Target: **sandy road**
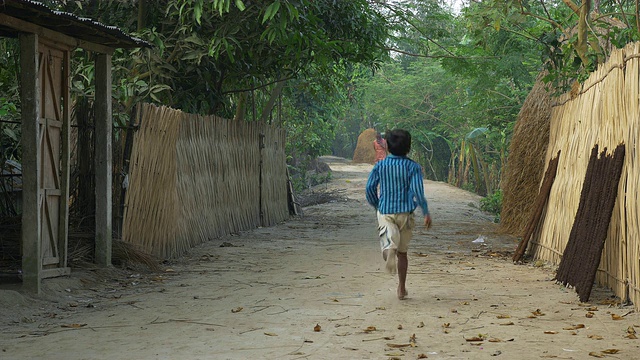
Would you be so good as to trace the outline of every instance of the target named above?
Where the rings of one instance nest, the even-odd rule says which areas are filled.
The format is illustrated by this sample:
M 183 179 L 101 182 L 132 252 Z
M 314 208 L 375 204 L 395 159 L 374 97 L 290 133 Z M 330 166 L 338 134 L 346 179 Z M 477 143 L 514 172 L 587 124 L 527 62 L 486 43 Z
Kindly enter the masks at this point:
M 627 338 L 629 330 L 640 330 L 640 318 L 631 308 L 607 304 L 609 293 L 603 290 L 594 291 L 591 304 L 580 304 L 575 293 L 553 282 L 553 269 L 548 266 L 513 265 L 504 254 L 515 249 L 516 239 L 498 234 L 490 216 L 478 210 L 479 197 L 443 183 L 426 182 L 426 190 L 435 226 L 429 232 L 418 226 L 409 254 L 408 299 L 400 302 L 395 296 L 396 278 L 384 272 L 375 234 L 375 215 L 364 199 L 364 186 L 371 165 L 353 165 L 343 159 L 327 157 L 334 179 L 322 189 L 342 189 L 347 200 L 306 207 L 304 215 L 274 227 L 245 232 L 205 243 L 175 262 L 165 265 L 162 273 L 147 273 L 128 270 L 75 270 L 70 278 L 47 280 L 45 299 L 32 299 L 12 290 L 0 290 L 0 359 L 416 359 L 424 357 L 431 359 L 590 359 L 589 353 L 619 359 L 639 359 L 640 341 Z M 472 243 L 480 236 L 484 236 L 485 244 Z M 614 354 L 602 353 L 611 349 L 619 351 Z

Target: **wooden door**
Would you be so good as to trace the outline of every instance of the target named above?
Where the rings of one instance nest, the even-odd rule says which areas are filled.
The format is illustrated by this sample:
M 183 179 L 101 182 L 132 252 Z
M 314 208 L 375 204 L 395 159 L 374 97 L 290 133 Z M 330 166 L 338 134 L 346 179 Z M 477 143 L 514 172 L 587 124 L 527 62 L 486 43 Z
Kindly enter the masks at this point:
M 42 262 L 41 277 L 48 277 L 60 275 L 66 272 L 67 259 L 68 199 L 68 128 L 70 119 L 69 98 L 68 86 L 69 49 L 62 49 L 46 43 L 40 42 L 39 47 L 39 69 L 38 73 L 41 93 L 41 105 L 39 121 L 40 180 L 39 203 L 39 218 L 41 222 L 41 258 Z

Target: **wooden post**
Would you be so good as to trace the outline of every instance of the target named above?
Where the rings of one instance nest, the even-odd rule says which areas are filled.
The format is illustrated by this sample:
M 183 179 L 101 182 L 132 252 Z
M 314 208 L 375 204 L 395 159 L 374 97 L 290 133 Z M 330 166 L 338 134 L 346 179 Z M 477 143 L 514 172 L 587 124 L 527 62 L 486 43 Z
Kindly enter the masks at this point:
M 71 150 L 70 146 L 71 120 L 70 78 L 70 55 L 71 51 L 65 48 L 64 53 L 63 62 L 62 81 L 63 81 L 61 94 L 62 98 L 62 120 L 63 122 L 61 134 L 61 183 L 60 187 L 61 191 L 61 195 L 59 207 L 59 232 L 58 236 L 59 242 L 58 246 L 60 259 L 59 267 L 65 269 L 68 263 L 68 240 L 69 206 L 70 165 L 70 156 Z
M 112 253 L 112 135 L 111 70 L 111 55 L 105 54 L 97 54 L 95 65 L 95 79 L 96 83 L 95 100 L 95 153 L 96 217 L 95 221 L 96 229 L 95 259 L 97 264 L 104 266 L 110 266 Z
M 23 204 L 21 233 L 23 253 L 22 260 L 23 286 L 28 292 L 40 293 L 40 271 L 42 267 L 41 244 L 40 240 L 41 234 L 40 202 L 43 201 L 40 190 L 40 171 L 39 128 L 40 105 L 42 100 L 40 96 L 39 70 L 38 35 L 23 33 L 20 36 L 21 88 L 21 110 L 22 132 L 21 140 L 22 150 L 22 198 Z

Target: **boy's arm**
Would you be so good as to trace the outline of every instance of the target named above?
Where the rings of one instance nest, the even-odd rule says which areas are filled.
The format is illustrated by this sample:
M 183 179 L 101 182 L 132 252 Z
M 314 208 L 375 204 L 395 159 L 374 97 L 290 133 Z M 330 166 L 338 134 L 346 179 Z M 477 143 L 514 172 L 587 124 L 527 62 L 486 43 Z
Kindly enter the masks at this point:
M 378 190 L 379 176 L 376 165 L 371 172 L 368 179 L 366 186 L 366 198 L 368 202 L 372 206 L 377 209 L 379 200 L 378 195 Z
M 425 218 L 425 225 L 427 225 L 427 217 L 429 217 L 429 224 L 430 222 L 430 215 L 427 201 L 424 194 L 424 188 L 421 168 L 416 162 L 411 178 L 410 186 L 411 190 L 415 197 L 417 202 L 420 207 Z

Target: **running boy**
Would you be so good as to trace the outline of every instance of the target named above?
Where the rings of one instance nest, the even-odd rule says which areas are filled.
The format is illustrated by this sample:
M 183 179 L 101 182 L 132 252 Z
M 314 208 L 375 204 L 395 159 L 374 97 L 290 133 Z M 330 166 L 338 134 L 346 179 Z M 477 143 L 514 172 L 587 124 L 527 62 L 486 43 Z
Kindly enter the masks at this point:
M 428 228 L 431 226 L 431 219 L 424 194 L 422 170 L 420 165 L 407 157 L 411 147 L 411 135 L 407 130 L 397 129 L 386 133 L 387 146 L 390 153 L 385 159 L 376 163 L 369 176 L 366 188 L 366 199 L 377 211 L 378 229 L 383 258 L 386 262 L 386 269 L 393 274 L 397 269 L 399 282 L 397 293 L 398 299 L 403 300 L 408 294 L 406 287 L 406 280 L 408 265 L 407 251 L 415 223 L 413 216 L 413 211 L 420 206 L 424 219 L 424 226 Z

